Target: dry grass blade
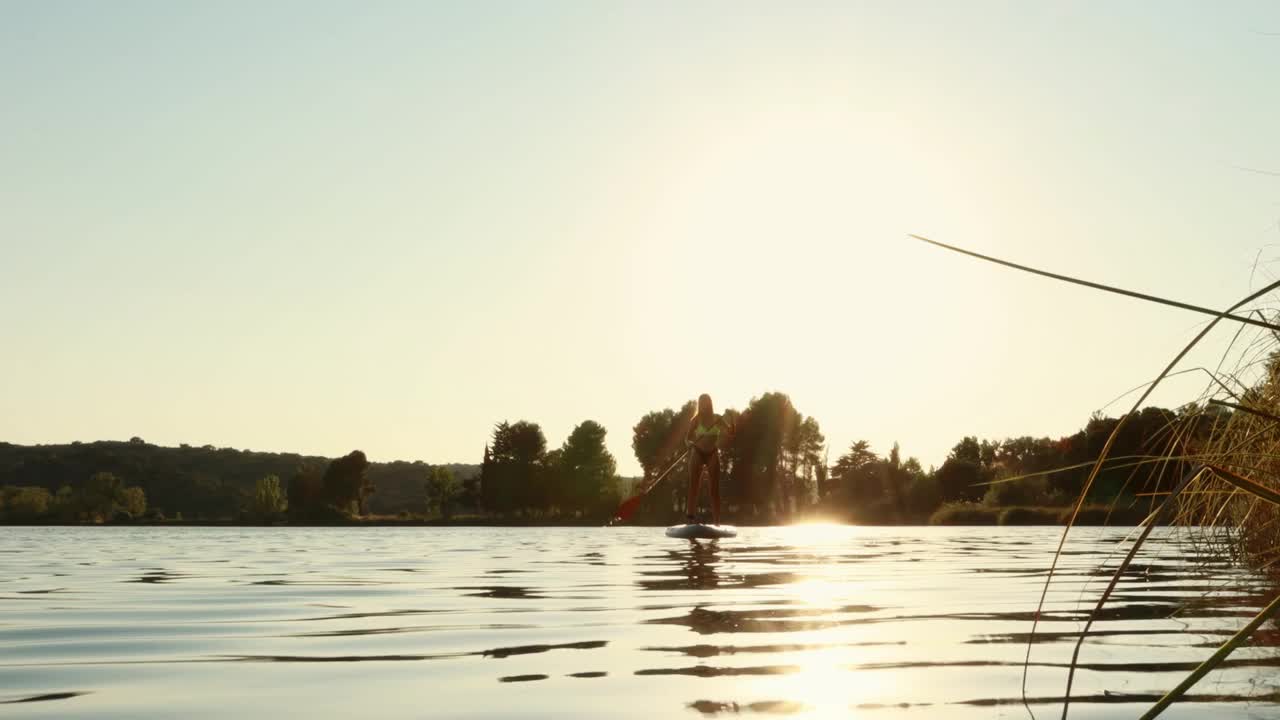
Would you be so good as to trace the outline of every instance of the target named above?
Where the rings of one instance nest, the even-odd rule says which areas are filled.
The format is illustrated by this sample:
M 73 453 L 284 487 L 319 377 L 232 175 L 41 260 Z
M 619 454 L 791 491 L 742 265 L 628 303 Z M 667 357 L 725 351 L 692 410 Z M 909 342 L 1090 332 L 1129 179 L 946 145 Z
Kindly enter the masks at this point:
M 1182 302 L 1094 282 L 1030 267 L 985 255 L 936 241 L 919 235 L 911 234 L 911 237 L 941 248 L 1026 272 L 1079 285 L 1212 316 L 1221 319 L 1227 319 L 1246 324 L 1262 327 L 1280 332 L 1280 326 L 1262 320 L 1231 314 L 1244 303 L 1235 306 L 1229 311 L 1223 312 Z
M 1256 482 L 1224 468 L 1212 465 L 1210 467 L 1216 476 L 1242 490 L 1251 494 L 1260 499 L 1275 505 L 1280 505 L 1280 494 Z
M 1131 469 L 1153 464 L 1177 461 L 1204 461 L 1204 457 L 1200 455 L 1129 455 L 1106 458 L 1107 470 Z M 1097 460 L 1093 460 L 1075 464 L 1059 466 L 1050 469 L 1020 474 L 992 480 L 973 483 L 972 487 L 985 487 L 1010 483 L 1032 478 L 1048 476 L 1064 472 L 1093 466 Z
M 1280 416 L 1275 415 L 1258 409 L 1216 399 L 1210 399 L 1208 404 L 1234 409 L 1266 419 L 1280 424 Z
M 1228 395 L 1234 398 L 1238 399 L 1239 396 L 1217 376 L 1216 372 L 1204 367 L 1192 367 L 1170 374 L 1171 377 L 1200 372 L 1209 376 L 1210 381 L 1218 386 Z M 1100 411 L 1105 410 L 1125 397 L 1146 387 L 1151 383 L 1142 383 L 1124 392 L 1100 408 Z M 1245 326 L 1241 326 L 1242 331 Z

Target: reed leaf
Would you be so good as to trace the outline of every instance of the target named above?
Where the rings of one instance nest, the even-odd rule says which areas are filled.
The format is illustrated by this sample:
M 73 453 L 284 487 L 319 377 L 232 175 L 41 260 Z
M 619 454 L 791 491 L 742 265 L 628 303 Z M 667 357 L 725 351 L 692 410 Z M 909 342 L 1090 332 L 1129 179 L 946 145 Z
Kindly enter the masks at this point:
M 1139 720 L 1152 720 L 1158 716 L 1208 673 L 1216 667 L 1247 640 L 1261 625 L 1280 611 L 1280 595 L 1278 595 L 1242 629 L 1226 642 L 1211 656 L 1203 662 L 1180 683 L 1143 714 Z
M 940 242 L 912 233 L 910 237 L 944 249 L 1015 269 L 1074 284 L 1195 312 L 1212 316 L 1218 319 L 1227 319 L 1280 332 L 1280 326 L 1263 320 L 1232 314 L 1243 302 L 1225 312 L 1138 292 L 1038 269 L 985 255 Z
M 1239 404 L 1227 402 L 1216 399 L 1210 399 L 1208 404 L 1231 408 L 1269 420 L 1273 422 L 1280 423 L 1280 417 L 1270 413 L 1254 408 L 1247 407 Z
M 1280 505 L 1280 494 L 1256 482 L 1224 468 L 1210 464 L 1210 468 L 1218 478 L 1233 485 L 1238 488 L 1274 505 Z

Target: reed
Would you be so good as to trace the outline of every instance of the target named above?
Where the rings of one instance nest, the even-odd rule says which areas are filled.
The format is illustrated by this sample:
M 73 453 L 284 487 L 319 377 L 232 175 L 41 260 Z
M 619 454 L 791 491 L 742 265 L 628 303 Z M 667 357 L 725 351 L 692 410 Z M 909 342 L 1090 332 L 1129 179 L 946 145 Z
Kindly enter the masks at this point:
M 1161 468 L 1188 468 L 1170 492 L 1147 494 L 1150 510 L 1122 560 L 1099 597 L 1074 649 L 1063 699 L 1062 718 L 1068 717 L 1072 684 L 1079 655 L 1095 618 L 1100 614 L 1127 568 L 1158 523 L 1167 522 L 1188 528 L 1189 536 L 1209 550 L 1268 572 L 1280 587 L 1280 329 L 1256 308 L 1238 315 L 1241 310 L 1280 287 L 1280 282 L 1271 283 L 1222 312 L 1032 268 L 914 236 L 939 247 L 1004 266 L 1071 283 L 1204 314 L 1214 317 L 1151 382 L 1140 386 L 1141 394 L 1115 429 L 1094 463 L 1083 491 L 1068 518 L 1046 580 L 1029 639 L 1023 677 L 1023 704 L 1034 719 L 1025 692 L 1032 645 L 1047 593 L 1071 527 L 1092 519 L 1085 503 L 1092 482 L 1103 468 L 1125 463 L 1162 463 Z M 1164 457 L 1109 458 L 1109 450 L 1128 417 L 1140 408 L 1154 389 L 1169 376 L 1203 370 L 1211 379 L 1199 396 L 1192 398 L 1168 431 Z M 1279 596 L 1141 716 L 1145 720 L 1156 718 L 1280 611 Z M 1217 368 L 1174 369 L 1222 320 L 1241 324 L 1223 351 Z

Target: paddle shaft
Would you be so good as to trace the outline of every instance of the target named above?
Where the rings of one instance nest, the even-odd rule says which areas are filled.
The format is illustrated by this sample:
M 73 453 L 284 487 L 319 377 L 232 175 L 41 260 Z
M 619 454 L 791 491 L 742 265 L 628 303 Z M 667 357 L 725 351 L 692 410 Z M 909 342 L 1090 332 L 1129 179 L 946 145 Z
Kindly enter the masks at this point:
M 633 508 L 638 502 L 642 498 L 650 492 L 673 470 L 688 456 L 690 450 L 686 449 L 685 451 L 651 482 L 641 488 L 640 492 L 623 502 L 614 514 L 614 520 L 624 519 L 631 514 L 631 510 L 626 508 Z M 624 514 L 624 509 L 628 510 Z

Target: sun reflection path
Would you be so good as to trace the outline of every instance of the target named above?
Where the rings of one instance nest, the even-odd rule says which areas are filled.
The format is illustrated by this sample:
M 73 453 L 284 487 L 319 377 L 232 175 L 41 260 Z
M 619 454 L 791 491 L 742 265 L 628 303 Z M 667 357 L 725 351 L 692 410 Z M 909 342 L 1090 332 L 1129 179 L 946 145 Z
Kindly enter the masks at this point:
M 786 538 L 799 546 L 819 544 L 846 538 L 852 534 L 856 534 L 859 528 L 852 526 L 823 522 L 811 522 L 789 526 L 785 530 Z
M 777 678 L 779 696 L 795 703 L 788 710 L 806 718 L 848 718 L 855 715 L 858 705 L 874 705 L 900 694 L 898 676 L 881 673 L 850 672 L 850 667 L 888 660 L 885 647 L 872 644 L 838 646 L 791 653 L 776 661 L 797 667 L 800 671 Z M 838 564 L 820 563 L 810 569 L 805 578 L 785 586 L 786 599 L 795 605 L 828 611 L 833 621 L 838 621 L 845 608 L 863 603 L 866 598 L 864 583 L 847 581 L 838 570 Z M 818 554 L 834 545 L 844 544 L 861 533 L 858 528 L 826 523 L 809 523 L 786 528 L 787 538 L 799 549 L 811 548 Z
M 851 716 L 851 709 L 857 705 L 874 704 L 885 698 L 894 696 L 897 682 L 881 673 L 867 673 L 851 672 L 847 666 L 851 664 L 874 661 L 878 648 L 840 648 L 806 653 L 789 661 L 801 668 L 799 672 L 780 678 L 782 697 L 803 701 L 805 718 L 847 718 Z

